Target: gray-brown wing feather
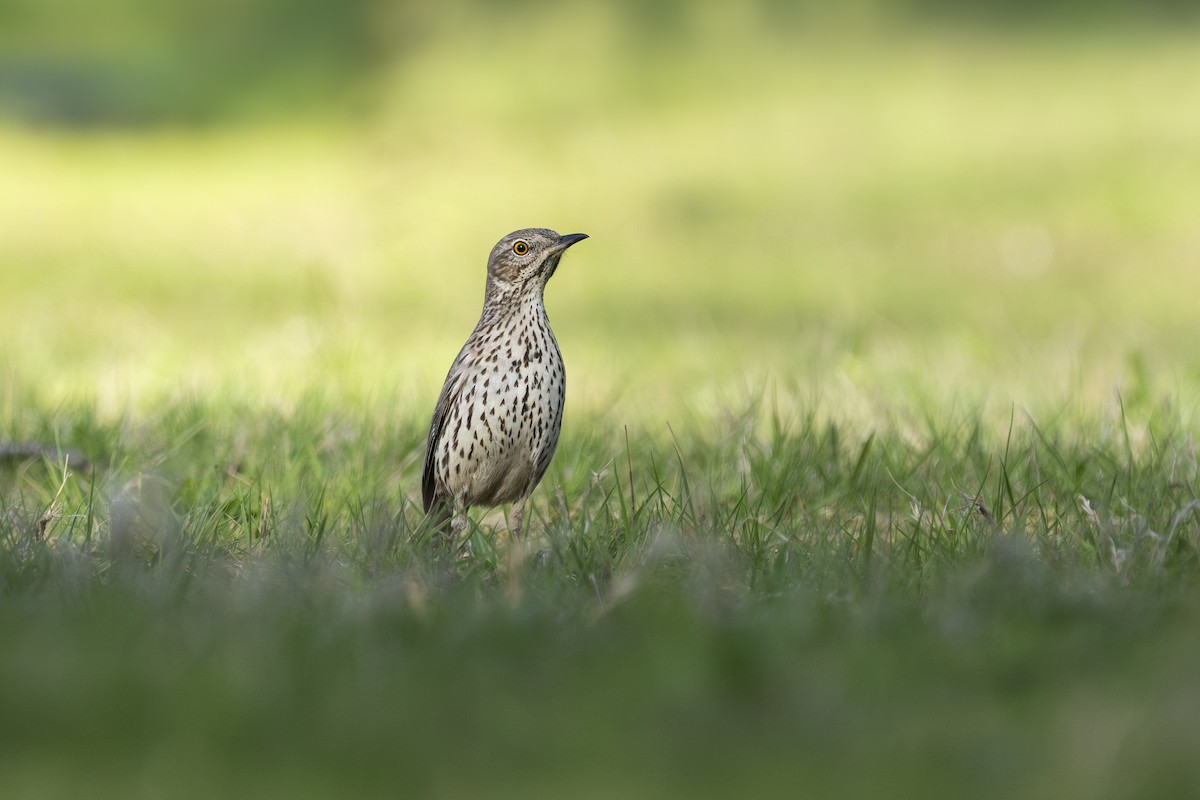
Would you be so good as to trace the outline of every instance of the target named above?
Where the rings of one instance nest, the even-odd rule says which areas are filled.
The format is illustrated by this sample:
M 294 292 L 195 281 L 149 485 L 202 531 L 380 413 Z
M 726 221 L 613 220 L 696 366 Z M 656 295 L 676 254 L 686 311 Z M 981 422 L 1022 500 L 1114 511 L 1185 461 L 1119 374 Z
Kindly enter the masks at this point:
M 428 514 L 437 499 L 435 472 L 435 461 L 437 445 L 442 435 L 448 411 L 456 401 L 461 389 L 461 383 L 459 379 L 459 364 L 457 358 L 443 387 L 433 414 L 426 445 L 422 481 L 423 507 Z

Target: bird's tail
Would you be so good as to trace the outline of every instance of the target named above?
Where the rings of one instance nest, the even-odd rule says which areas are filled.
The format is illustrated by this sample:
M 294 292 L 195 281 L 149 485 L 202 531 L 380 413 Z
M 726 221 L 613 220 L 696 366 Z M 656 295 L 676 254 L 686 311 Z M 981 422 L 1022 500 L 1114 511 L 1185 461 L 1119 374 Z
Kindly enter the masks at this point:
M 426 523 L 431 533 L 431 537 L 439 534 L 444 537 L 449 538 L 453 536 L 451 523 L 452 515 L 452 505 L 449 497 L 436 493 L 425 499 Z

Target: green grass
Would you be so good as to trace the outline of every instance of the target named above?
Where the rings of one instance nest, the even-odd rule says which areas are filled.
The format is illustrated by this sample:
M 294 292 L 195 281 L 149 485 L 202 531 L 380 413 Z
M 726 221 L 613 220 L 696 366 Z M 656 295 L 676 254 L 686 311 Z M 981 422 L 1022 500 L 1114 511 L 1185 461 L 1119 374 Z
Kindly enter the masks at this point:
M 862 440 L 814 419 L 745 415 L 669 439 L 632 429 L 628 449 L 612 419 L 575 420 L 537 505 L 527 550 L 476 530 L 472 556 L 452 559 L 431 543 L 405 490 L 416 481 L 420 429 L 377 414 L 341 413 L 311 403 L 290 414 L 240 414 L 218 402 L 176 405 L 152 423 L 106 426 L 83 409 L 59 409 L 52 422 L 94 448 L 101 467 L 60 483 L 50 464 L 7 473 L 1 586 L 3 781 L 18 794 L 123 795 L 134 789 L 153 796 L 391 794 L 401 785 L 425 794 L 704 796 L 810 791 L 896 796 L 1092 796 L 1106 790 L 1125 797 L 1196 781 L 1194 736 L 1198 542 L 1194 433 L 1165 425 L 1145 431 L 1151 444 L 1131 459 L 1124 427 L 1075 421 L 1039 428 L 1018 419 L 1009 439 L 993 440 L 970 413 L 926 429 L 921 442 L 887 429 Z
M 0 465 L 0 786 L 6 796 L 620 796 L 1138 797 L 1188 794 L 1200 784 L 1195 663 L 1200 654 L 1200 489 L 1197 468 L 1200 327 L 1196 321 L 1197 51 L 1184 37 L 956 39 L 947 35 L 832 41 L 773 38 L 727 18 L 693 32 L 709 46 L 649 48 L 623 40 L 599 13 L 581 7 L 538 23 L 433 39 L 374 89 L 381 102 L 362 120 L 249 129 L 72 136 L 0 132 L 0 170 L 23 191 L 0 194 L 0 441 L 39 441 L 85 452 L 90 472 L 40 462 Z M 508 543 L 500 511 L 479 513 L 469 557 L 452 558 L 428 540 L 416 492 L 424 431 L 441 377 L 479 311 L 484 253 L 501 234 L 530 223 L 593 234 L 559 269 L 546 298 L 570 373 L 564 440 L 532 507 L 528 542 Z

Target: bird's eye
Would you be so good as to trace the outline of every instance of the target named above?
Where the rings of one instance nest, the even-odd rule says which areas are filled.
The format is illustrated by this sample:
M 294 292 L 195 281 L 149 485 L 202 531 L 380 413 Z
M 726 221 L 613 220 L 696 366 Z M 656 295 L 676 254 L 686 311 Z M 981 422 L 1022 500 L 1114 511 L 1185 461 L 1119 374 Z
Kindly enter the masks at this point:
M 517 255 L 526 255 L 529 251 L 529 246 L 524 240 L 518 240 L 512 247 L 513 252 Z

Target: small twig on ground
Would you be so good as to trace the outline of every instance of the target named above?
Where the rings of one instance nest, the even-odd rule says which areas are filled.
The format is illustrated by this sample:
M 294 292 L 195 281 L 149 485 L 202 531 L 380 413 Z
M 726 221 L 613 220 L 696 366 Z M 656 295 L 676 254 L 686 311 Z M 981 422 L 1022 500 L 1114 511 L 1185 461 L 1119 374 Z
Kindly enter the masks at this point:
M 44 540 L 48 526 L 56 519 L 61 516 L 61 510 L 59 506 L 59 500 L 67 484 L 70 474 L 68 459 L 63 458 L 62 473 L 60 484 L 53 498 L 46 509 L 39 518 L 36 524 L 36 539 Z
M 56 464 L 63 463 L 71 469 L 82 471 L 89 471 L 92 465 L 90 460 L 80 451 L 68 448 L 60 448 L 54 445 L 48 445 L 35 442 L 18 442 L 14 443 L 0 443 L 0 463 L 16 463 L 34 461 L 41 459 L 46 459 Z
M 963 511 L 968 509 L 972 509 L 986 520 L 991 526 L 996 526 L 997 522 L 994 516 L 983 503 L 978 495 L 973 496 L 963 491 L 958 491 L 959 497 L 967 502 L 965 505 L 959 507 L 958 511 Z

